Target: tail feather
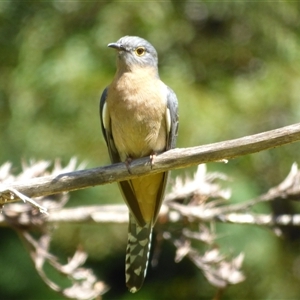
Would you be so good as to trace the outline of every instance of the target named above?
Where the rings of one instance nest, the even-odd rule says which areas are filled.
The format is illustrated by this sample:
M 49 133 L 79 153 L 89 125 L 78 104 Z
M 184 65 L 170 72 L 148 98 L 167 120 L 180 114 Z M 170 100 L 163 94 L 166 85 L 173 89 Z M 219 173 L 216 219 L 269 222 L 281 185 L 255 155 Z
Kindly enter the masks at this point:
M 128 241 L 126 253 L 126 268 L 125 272 L 126 278 L 126 284 L 130 291 L 130 292 L 134 293 L 140 289 L 144 281 L 146 274 L 148 263 L 151 244 L 152 230 L 152 224 L 148 223 L 142 227 L 138 225 L 133 216 L 132 217 L 130 213 L 129 220 Z

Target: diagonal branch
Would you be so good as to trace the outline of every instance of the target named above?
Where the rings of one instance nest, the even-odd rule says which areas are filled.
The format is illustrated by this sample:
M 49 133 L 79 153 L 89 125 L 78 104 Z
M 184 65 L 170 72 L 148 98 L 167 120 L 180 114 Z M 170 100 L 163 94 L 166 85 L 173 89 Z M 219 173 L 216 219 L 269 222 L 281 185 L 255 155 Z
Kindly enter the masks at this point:
M 0 201 L 8 189 L 14 189 L 30 197 L 34 197 L 43 196 L 81 189 L 109 183 L 131 179 L 143 175 L 147 175 L 162 172 L 173 169 L 178 169 L 214 161 L 222 161 L 233 158 L 262 151 L 298 141 L 300 140 L 300 123 L 269 131 L 236 139 L 196 147 L 176 149 L 171 150 L 156 156 L 154 164 L 151 169 L 149 158 L 142 158 L 133 161 L 130 166 L 131 174 L 128 171 L 125 164 L 121 163 L 92 169 L 76 171 L 53 176 L 40 177 L 22 182 L 18 182 L 0 187 Z M 18 199 L 4 199 L 7 201 L 1 203 L 15 202 Z

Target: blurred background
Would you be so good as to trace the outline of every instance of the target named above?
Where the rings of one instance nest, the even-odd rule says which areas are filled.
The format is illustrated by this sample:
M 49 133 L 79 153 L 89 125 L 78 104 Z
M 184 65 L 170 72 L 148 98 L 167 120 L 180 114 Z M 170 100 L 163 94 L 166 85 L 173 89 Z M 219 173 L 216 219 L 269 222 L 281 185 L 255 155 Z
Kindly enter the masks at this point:
M 114 76 L 116 53 L 106 45 L 125 35 L 138 35 L 148 40 L 157 48 L 161 79 L 175 91 L 179 100 L 180 127 L 177 147 L 190 147 L 249 135 L 300 122 L 300 2 L 281 2 L 163 1 L 134 1 L 130 2 L 108 1 L 36 1 L 32 2 L 0 1 L 0 165 L 11 160 L 17 173 L 21 170 L 21 160 L 40 159 L 52 161 L 59 157 L 66 165 L 73 155 L 90 168 L 109 164 L 109 158 L 101 132 L 98 111 L 99 97 Z M 164 241 L 158 267 L 150 268 L 143 289 L 136 296 L 127 292 L 124 281 L 124 268 L 127 225 L 83 225 L 66 224 L 53 228 L 53 248 L 65 259 L 73 253 L 79 243 L 89 254 L 88 264 L 100 278 L 112 287 L 103 299 L 211 299 L 216 291 L 187 259 L 175 265 L 173 247 Z M 218 242 L 225 252 L 231 254 L 245 253 L 244 271 L 247 280 L 226 290 L 222 299 L 298 299 L 300 294 L 300 278 L 299 233 L 296 229 L 280 238 L 266 229 L 250 226 L 217 224 Z M 299 162 L 299 143 L 232 160 L 227 164 L 215 163 L 208 164 L 208 170 L 224 172 L 231 177 L 232 202 L 242 202 L 261 194 L 284 179 L 294 161 Z M 36 273 L 28 254 L 13 230 L 2 227 L 0 242 L 0 299 L 63 299 L 45 285 Z M 117 186 L 113 184 L 71 193 L 70 206 L 122 202 Z M 259 207 L 257 212 L 299 212 L 297 202 L 274 208 L 266 204 Z M 195 168 L 173 172 L 173 176 L 181 174 L 191 174 Z

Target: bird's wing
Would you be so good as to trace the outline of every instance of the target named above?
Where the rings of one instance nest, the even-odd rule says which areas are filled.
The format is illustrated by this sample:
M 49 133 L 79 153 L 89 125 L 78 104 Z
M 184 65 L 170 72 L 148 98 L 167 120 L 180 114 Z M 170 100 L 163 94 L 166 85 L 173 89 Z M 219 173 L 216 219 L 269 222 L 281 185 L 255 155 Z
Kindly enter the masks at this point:
M 166 150 L 169 150 L 175 147 L 178 133 L 179 120 L 178 111 L 178 101 L 176 95 L 171 88 L 167 87 L 168 88 L 167 101 L 167 118 L 169 118 L 169 122 L 167 122 L 168 127 L 167 125 L 169 131 L 167 137 L 167 145 Z
M 166 150 L 169 150 L 175 147 L 178 133 L 179 120 L 178 111 L 178 101 L 175 93 L 171 88 L 167 87 L 168 91 L 167 96 L 166 121 L 167 125 L 167 137 Z M 156 204 L 154 212 L 153 224 L 154 224 L 158 216 L 163 199 L 165 192 L 166 185 L 168 180 L 169 172 L 165 172 L 158 192 L 157 197 Z
M 106 102 L 108 91 L 107 87 L 103 92 L 100 101 L 100 118 L 102 130 L 103 135 L 107 144 L 109 155 L 112 163 L 117 163 L 121 162 L 120 156 L 116 148 L 112 134 L 111 129 L 111 124 L 109 112 L 108 113 Z M 140 226 L 144 226 L 146 223 L 143 217 L 137 200 L 131 185 L 130 181 L 123 181 L 118 183 L 123 197 L 132 214 L 133 214 Z M 127 200 L 130 199 L 130 201 Z
M 120 158 L 114 143 L 113 138 L 111 131 L 111 123 L 109 113 L 107 110 L 106 100 L 108 92 L 108 88 L 105 88 L 105 89 L 102 94 L 100 101 L 100 118 L 102 130 L 103 135 L 107 144 L 108 149 L 110 158 L 113 163 L 117 163 L 120 162 Z

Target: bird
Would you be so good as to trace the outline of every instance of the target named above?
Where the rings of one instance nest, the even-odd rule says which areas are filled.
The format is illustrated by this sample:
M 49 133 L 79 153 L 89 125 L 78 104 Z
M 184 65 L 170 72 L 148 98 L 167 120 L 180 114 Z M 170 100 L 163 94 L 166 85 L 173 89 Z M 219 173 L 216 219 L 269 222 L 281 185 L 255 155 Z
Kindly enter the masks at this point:
M 107 45 L 117 51 L 117 69 L 111 84 L 104 89 L 100 101 L 100 118 L 102 131 L 108 150 L 111 162 L 115 163 L 124 162 L 130 171 L 130 162 L 134 159 L 150 156 L 151 164 L 155 163 L 155 156 L 170 149 L 175 148 L 178 131 L 179 118 L 178 113 L 178 101 L 174 91 L 161 81 L 158 72 L 158 57 L 155 48 L 145 39 L 135 36 L 124 36 L 116 42 Z M 164 196 L 169 171 L 152 175 L 144 175 L 131 180 L 118 182 L 122 196 L 129 209 L 129 217 L 128 240 L 126 251 L 125 268 L 125 274 L 126 284 L 130 292 L 135 293 L 142 287 L 146 274 L 150 251 L 153 226 L 157 219 Z

